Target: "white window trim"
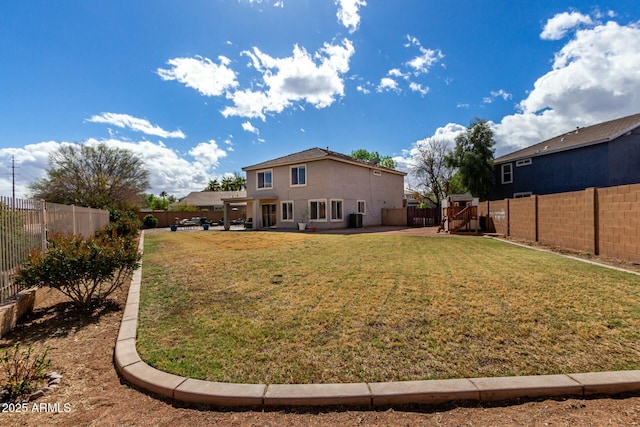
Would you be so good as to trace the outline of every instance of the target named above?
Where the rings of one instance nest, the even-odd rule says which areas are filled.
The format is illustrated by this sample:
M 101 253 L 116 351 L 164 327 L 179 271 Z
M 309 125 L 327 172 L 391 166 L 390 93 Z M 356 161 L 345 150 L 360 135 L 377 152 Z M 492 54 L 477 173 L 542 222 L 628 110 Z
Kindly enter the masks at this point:
M 504 184 L 509 184 L 513 182 L 513 177 L 514 173 L 512 163 L 506 163 L 501 165 L 501 183 Z M 509 168 L 510 180 L 506 181 L 505 178 L 505 167 L 508 166 Z
M 258 191 L 265 190 L 273 189 L 273 169 L 267 169 L 263 170 L 260 170 L 256 172 L 256 188 Z M 261 173 L 265 173 L 270 171 L 271 175 L 271 186 L 267 187 L 259 187 L 259 174 Z
M 297 165 L 294 165 L 290 166 L 289 171 L 289 178 L 290 186 L 293 187 L 303 187 L 307 185 L 308 177 L 308 169 L 306 164 L 301 164 Z M 291 181 L 292 168 L 299 168 L 304 166 L 305 170 L 305 183 L 303 184 L 293 184 Z
M 528 159 L 524 159 L 516 161 L 516 167 L 518 167 L 527 166 L 532 164 L 532 159 L 530 158 L 526 158 Z
M 284 222 L 294 222 L 295 212 L 295 206 L 294 201 L 290 200 L 285 200 L 280 202 L 281 212 L 281 221 Z M 287 219 L 284 218 L 285 210 L 283 207 L 284 204 L 291 204 L 291 218 Z
M 309 221 L 312 222 L 327 222 L 328 218 L 329 218 L 329 210 L 330 206 L 327 205 L 327 199 L 309 199 L 308 201 L 309 217 Z M 324 203 L 325 207 L 325 218 L 313 219 L 311 216 L 312 211 L 311 206 L 312 202 L 320 203 Z
M 340 222 L 344 221 L 344 203 L 343 199 L 330 199 L 329 203 L 330 211 L 329 218 L 331 222 Z M 340 214 L 341 212 L 341 218 L 338 218 L 334 219 L 333 216 L 333 202 L 339 202 L 341 205 Z
M 367 209 L 366 204 L 366 200 L 357 200 L 356 207 L 356 213 L 366 215 L 366 211 Z M 359 208 L 360 203 L 362 203 L 364 207 L 364 211 L 360 211 Z

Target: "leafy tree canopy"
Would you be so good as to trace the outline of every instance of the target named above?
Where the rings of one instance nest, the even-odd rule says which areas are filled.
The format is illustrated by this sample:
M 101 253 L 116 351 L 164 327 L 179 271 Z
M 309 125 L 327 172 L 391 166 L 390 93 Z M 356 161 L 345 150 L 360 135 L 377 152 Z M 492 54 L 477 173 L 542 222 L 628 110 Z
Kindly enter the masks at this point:
M 473 195 L 478 197 L 482 200 L 486 200 L 490 197 L 494 180 L 493 159 L 494 161 L 494 148 L 495 142 L 493 138 L 493 132 L 487 122 L 481 119 L 474 119 L 466 131 L 456 137 L 456 146 L 454 150 L 447 158 L 447 164 L 451 167 L 458 168 L 462 184 Z
M 396 163 L 391 156 L 382 156 L 376 151 L 369 151 L 365 149 L 358 149 L 351 152 L 350 156 L 360 160 L 371 162 L 378 160 L 380 166 L 392 169 L 396 169 Z
M 142 161 L 127 150 L 109 147 L 105 144 L 100 144 L 95 146 L 70 144 L 62 146 L 50 155 L 47 176 L 33 183 L 30 187 L 33 192 L 33 196 L 50 202 L 98 208 L 114 207 L 120 209 L 127 209 L 139 203 L 144 190 L 149 187 L 148 173 Z
M 221 182 L 216 179 L 211 179 L 208 184 L 203 191 L 240 191 L 246 189 L 246 178 L 238 172 L 234 172 L 233 176 L 228 175 L 223 178 Z

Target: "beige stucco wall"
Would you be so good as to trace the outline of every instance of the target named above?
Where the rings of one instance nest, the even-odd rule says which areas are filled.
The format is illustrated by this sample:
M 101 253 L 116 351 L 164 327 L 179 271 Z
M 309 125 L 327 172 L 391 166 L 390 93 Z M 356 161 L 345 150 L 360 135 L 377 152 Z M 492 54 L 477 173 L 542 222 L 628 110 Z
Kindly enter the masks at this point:
M 403 208 L 404 176 L 380 170 L 380 176 L 375 175 L 372 168 L 359 166 L 328 159 L 306 162 L 306 186 L 290 186 L 291 165 L 280 166 L 272 168 L 273 176 L 273 189 L 257 189 L 257 170 L 247 171 L 247 197 L 253 197 L 257 201 L 253 206 L 253 217 L 258 219 L 257 227 L 262 227 L 261 208 L 262 203 L 276 203 L 277 228 L 297 228 L 297 222 L 302 220 L 302 213 L 308 209 L 308 201 L 320 199 L 327 201 L 327 221 L 312 222 L 318 228 L 344 228 L 349 226 L 349 214 L 356 213 L 358 200 L 364 200 L 366 204 L 366 213 L 363 217 L 363 226 L 382 225 L 382 209 Z M 282 222 L 281 205 L 282 201 L 294 201 L 294 222 Z M 339 221 L 331 221 L 330 216 L 331 199 L 342 200 L 343 208 L 343 219 Z

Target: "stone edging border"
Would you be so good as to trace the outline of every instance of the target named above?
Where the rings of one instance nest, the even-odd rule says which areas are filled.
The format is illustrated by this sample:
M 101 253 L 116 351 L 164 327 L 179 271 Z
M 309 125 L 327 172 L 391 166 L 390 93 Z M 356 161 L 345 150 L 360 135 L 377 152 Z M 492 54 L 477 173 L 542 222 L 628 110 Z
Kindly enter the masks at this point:
M 412 404 L 438 404 L 453 401 L 501 401 L 522 398 L 544 398 L 567 396 L 611 395 L 640 391 L 640 370 L 531 376 L 369 383 L 319 384 L 237 384 L 205 381 L 178 376 L 160 371 L 146 364 L 137 354 L 136 345 L 140 290 L 142 272 L 140 268 L 133 273 L 127 301 L 115 347 L 114 358 L 117 370 L 126 381 L 142 389 L 180 402 L 228 407 L 337 406 L 383 407 Z M 143 249 L 144 237 L 143 231 L 140 238 L 139 251 Z

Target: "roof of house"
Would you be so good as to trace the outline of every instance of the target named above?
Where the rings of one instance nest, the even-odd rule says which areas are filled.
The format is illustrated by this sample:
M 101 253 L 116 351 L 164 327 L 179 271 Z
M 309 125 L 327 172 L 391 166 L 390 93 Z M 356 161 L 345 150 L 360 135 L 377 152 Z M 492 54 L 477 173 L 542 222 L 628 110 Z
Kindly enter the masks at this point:
M 247 194 L 243 189 L 242 191 L 206 191 L 192 192 L 180 200 L 179 204 L 187 204 L 200 207 L 201 206 L 223 206 L 223 199 L 245 198 Z
M 525 158 L 534 157 L 573 149 L 586 146 L 598 144 L 611 141 L 634 130 L 640 126 L 640 113 L 582 128 L 577 128 L 568 132 L 539 143 L 500 157 L 496 159 L 494 163 L 498 164 Z
M 260 163 L 242 168 L 245 171 L 262 169 L 280 166 L 290 165 L 321 160 L 330 159 L 359 166 L 363 167 L 372 168 L 406 176 L 404 172 L 384 167 L 376 163 L 360 160 L 353 157 L 329 150 L 316 147 Z

